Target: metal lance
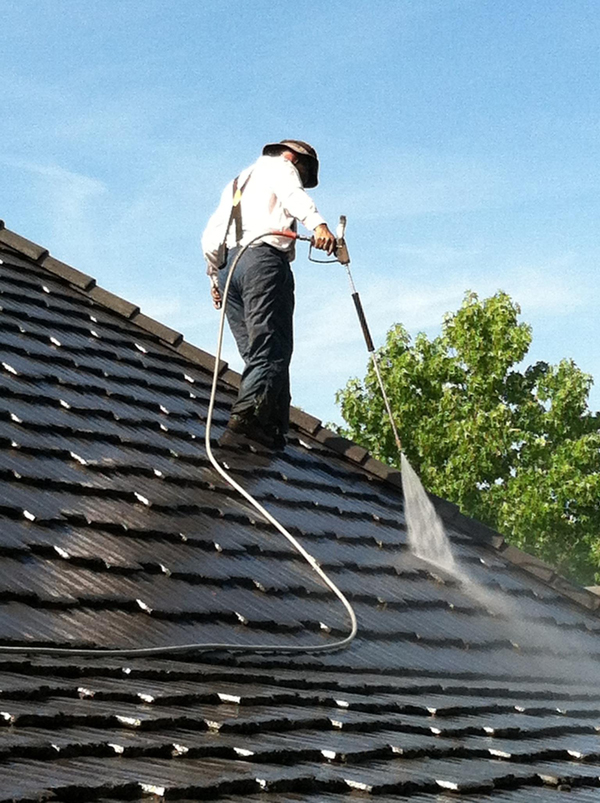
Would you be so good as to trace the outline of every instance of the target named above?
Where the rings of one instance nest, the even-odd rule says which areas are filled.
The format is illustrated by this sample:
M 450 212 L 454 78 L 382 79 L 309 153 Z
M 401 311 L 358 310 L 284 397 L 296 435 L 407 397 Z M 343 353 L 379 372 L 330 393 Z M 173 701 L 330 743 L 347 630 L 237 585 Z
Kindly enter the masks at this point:
M 346 217 L 342 215 L 336 231 L 337 244 L 336 249 L 336 260 L 343 264 L 346 270 L 350 285 L 352 297 L 368 351 L 371 356 L 374 369 L 395 440 L 398 451 L 402 453 L 402 446 L 390 403 L 383 380 L 380 369 L 379 361 L 370 332 L 359 294 L 356 288 L 350 268 L 350 259 L 347 246 L 345 241 Z

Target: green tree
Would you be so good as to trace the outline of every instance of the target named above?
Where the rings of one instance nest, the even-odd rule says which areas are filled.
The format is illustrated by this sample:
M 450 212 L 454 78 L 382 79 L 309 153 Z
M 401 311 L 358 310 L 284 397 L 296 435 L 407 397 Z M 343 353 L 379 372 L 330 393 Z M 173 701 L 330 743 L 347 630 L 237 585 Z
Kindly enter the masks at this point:
M 385 344 L 377 353 L 405 453 L 430 491 L 459 505 L 461 511 L 482 521 L 504 534 L 509 541 L 556 566 L 560 571 L 587 585 L 600 580 L 600 414 L 589 412 L 588 399 L 592 379 L 567 358 L 554 366 L 540 361 L 522 371 L 515 368 L 525 357 L 531 344 L 532 328 L 519 320 L 520 308 L 503 291 L 481 301 L 475 293 L 468 292 L 459 311 L 445 316 L 441 335 L 431 341 L 421 332 L 413 342 L 401 323 L 389 330 Z M 399 458 L 371 362 L 364 381 L 352 378 L 336 397 L 346 424 L 340 432 L 368 449 L 373 455 L 390 464 L 399 465 Z

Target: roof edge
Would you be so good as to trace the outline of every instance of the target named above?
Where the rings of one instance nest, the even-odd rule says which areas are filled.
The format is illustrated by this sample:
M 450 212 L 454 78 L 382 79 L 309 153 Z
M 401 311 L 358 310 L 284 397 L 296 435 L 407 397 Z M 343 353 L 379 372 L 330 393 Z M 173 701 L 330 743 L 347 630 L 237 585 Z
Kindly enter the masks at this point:
M 98 286 L 94 278 L 51 256 L 48 250 L 6 228 L 4 220 L 0 220 L 0 243 L 88 295 L 94 302 L 124 317 L 155 336 L 165 345 L 174 349 L 177 353 L 206 370 L 214 371 L 215 356 L 184 340 L 183 335 L 141 312 L 139 307 Z M 552 566 L 506 542 L 503 536 L 486 525 L 463 514 L 455 504 L 429 493 L 429 497 L 442 520 L 475 540 L 496 549 L 506 560 L 550 586 L 563 596 L 592 611 L 600 611 L 600 596 L 582 586 L 578 586 L 557 573 Z M 313 438 L 331 451 L 357 465 L 369 474 L 397 488 L 401 489 L 401 471 L 371 456 L 366 449 L 324 426 L 321 420 L 292 405 L 290 412 L 290 422 L 294 428 Z M 229 367 L 227 362 L 220 360 L 219 379 L 236 389 L 240 387 L 241 375 Z

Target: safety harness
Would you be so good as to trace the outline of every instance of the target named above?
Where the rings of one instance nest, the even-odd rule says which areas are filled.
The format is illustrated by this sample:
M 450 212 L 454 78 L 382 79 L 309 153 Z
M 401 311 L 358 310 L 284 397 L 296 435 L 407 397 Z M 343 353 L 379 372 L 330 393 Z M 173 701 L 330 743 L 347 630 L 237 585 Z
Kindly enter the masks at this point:
M 235 228 L 236 246 L 239 246 L 243 235 L 241 209 L 241 199 L 244 191 L 252 174 L 252 170 L 244 181 L 241 187 L 238 187 L 239 181 L 239 175 L 234 179 L 232 190 L 232 205 L 229 220 L 225 232 L 223 241 L 220 245 L 218 251 L 218 269 L 220 270 L 226 266 L 228 257 L 227 238 L 232 224 L 235 220 Z

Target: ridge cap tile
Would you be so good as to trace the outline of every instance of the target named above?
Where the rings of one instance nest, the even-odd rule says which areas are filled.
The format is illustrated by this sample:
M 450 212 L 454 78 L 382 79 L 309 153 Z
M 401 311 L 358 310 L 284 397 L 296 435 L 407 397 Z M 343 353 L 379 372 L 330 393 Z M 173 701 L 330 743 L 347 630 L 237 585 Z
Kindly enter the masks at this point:
M 586 587 L 575 584 L 557 572 L 556 568 L 541 559 L 505 542 L 497 551 L 512 564 L 541 580 L 564 596 L 593 611 L 598 611 L 600 607 L 600 598 Z
M 132 303 L 101 287 L 94 283 L 94 286 L 85 293 L 97 303 L 114 311 L 122 315 L 126 318 L 130 319 L 138 313 L 140 308 Z
M 321 420 L 295 406 L 290 406 L 290 422 L 300 429 L 302 429 L 312 435 L 316 433 L 322 425 Z
M 23 254 L 37 263 L 49 255 L 49 251 L 41 246 L 6 228 L 2 220 L 3 225 L 0 229 L 0 244 L 4 244 L 13 249 Z
M 129 305 L 133 308 L 131 314 L 127 316 L 132 322 L 163 340 L 171 346 L 177 346 L 181 344 L 184 339 L 182 334 L 147 315 L 141 312 L 139 307 L 134 307 L 134 305 Z
M 211 372 L 214 370 L 215 359 L 213 355 L 199 347 L 187 341 L 182 337 L 181 341 L 174 346 L 177 353 L 206 369 Z M 223 380 L 223 374 L 229 370 L 227 361 L 220 360 L 219 375 Z M 231 371 L 231 374 L 235 374 L 241 379 L 240 375 L 235 372 Z M 132 322 L 137 323 L 137 318 Z
M 237 390 L 241 384 L 241 374 L 238 372 L 232 369 L 225 362 L 226 368 L 220 372 L 220 379 L 224 382 L 232 387 Z M 213 359 L 214 362 L 214 356 Z
M 89 293 L 96 285 L 96 280 L 92 277 L 59 260 L 47 253 L 46 256 L 39 260 L 39 264 L 45 269 L 83 290 Z
M 557 591 L 575 601 L 594 611 L 600 610 L 600 597 L 596 594 L 585 587 L 578 586 L 557 573 L 551 584 Z

